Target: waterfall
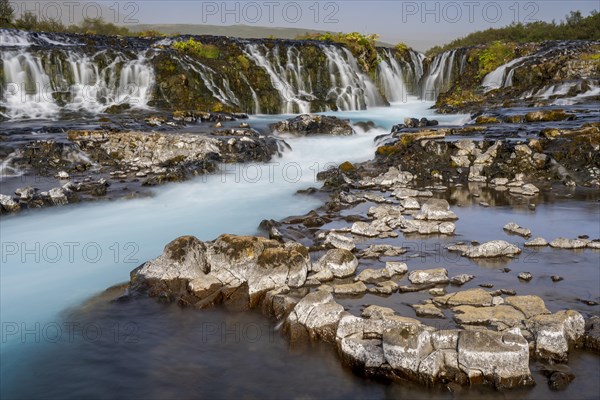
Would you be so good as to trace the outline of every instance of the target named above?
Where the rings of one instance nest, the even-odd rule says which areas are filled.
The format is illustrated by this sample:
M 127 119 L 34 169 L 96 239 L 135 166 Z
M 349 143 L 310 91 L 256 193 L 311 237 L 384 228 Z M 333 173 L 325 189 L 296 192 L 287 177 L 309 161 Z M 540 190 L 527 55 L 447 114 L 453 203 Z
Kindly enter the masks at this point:
M 280 63 L 279 47 L 277 46 L 270 50 L 265 45 L 251 44 L 247 44 L 244 53 L 260 67 L 264 69 L 269 76 L 273 86 L 279 93 L 282 102 L 281 113 L 288 114 L 297 112 L 302 113 L 310 113 L 310 100 L 314 99 L 314 96 L 302 90 L 303 86 L 294 86 L 290 80 L 290 75 L 296 78 L 296 83 L 303 80 L 301 76 L 301 71 L 297 64 L 290 59 L 291 53 L 287 52 L 288 61 L 286 65 L 289 69 L 283 67 Z
M 186 56 L 184 61 L 193 71 L 199 75 L 206 87 L 216 99 L 223 104 L 230 105 L 240 105 L 240 101 L 230 88 L 229 82 L 225 79 L 222 80 L 223 84 L 223 88 L 220 88 L 217 83 L 216 72 L 211 68 Z
M 423 76 L 425 80 L 422 86 L 421 97 L 425 100 L 431 100 L 435 101 L 440 93 L 448 89 L 452 83 L 454 74 L 454 61 L 457 50 L 452 50 L 436 55 L 430 64 L 427 75 Z
M 502 65 L 486 75 L 483 80 L 482 85 L 485 89 L 486 92 L 504 87 L 512 86 L 512 81 L 514 73 L 515 68 L 512 67 L 516 65 L 530 57 L 520 57 Z
M 25 51 L 1 51 L 3 64 L 4 80 L 2 88 L 2 97 L 0 105 L 5 109 L 4 115 L 10 119 L 29 118 L 53 118 L 58 112 L 59 108 L 52 95 L 54 91 L 52 86 L 50 77 L 46 74 L 41 59 Z
M 387 60 L 382 58 L 382 59 L 378 66 L 378 73 L 379 83 L 387 99 L 391 102 L 406 102 L 408 93 L 405 80 L 403 76 L 403 72 L 399 64 L 391 53 L 390 51 L 386 51 Z
M 7 30 L 0 30 L 0 47 L 12 47 L 31 46 L 30 37 L 29 32 Z
M 147 109 L 154 83 L 154 71 L 147 63 L 146 54 L 138 53 L 137 58 L 127 59 L 122 55 L 115 57 L 102 52 L 89 56 L 70 49 L 59 52 L 64 58 L 64 64 L 61 58 L 51 54 L 44 59 L 26 48 L 19 51 L 2 51 L 4 78 L 0 106 L 5 107 L 5 115 L 13 120 L 25 118 L 40 119 L 56 118 L 60 115 L 61 107 L 70 111 L 84 111 L 94 113 L 104 112 L 107 108 L 114 105 L 127 104 L 132 108 Z M 108 64 L 105 68 L 100 69 L 99 64 Z

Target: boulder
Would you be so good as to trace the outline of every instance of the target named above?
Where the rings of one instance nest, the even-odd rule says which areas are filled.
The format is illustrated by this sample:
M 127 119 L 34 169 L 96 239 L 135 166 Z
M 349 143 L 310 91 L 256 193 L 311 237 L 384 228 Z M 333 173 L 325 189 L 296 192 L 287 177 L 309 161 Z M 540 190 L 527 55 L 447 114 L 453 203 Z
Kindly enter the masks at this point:
M 426 201 L 421 208 L 421 210 L 415 217 L 415 219 L 424 220 L 438 221 L 455 220 L 459 218 L 450 210 L 449 202 L 444 199 L 437 199 L 433 198 Z
M 583 338 L 585 331 L 585 322 L 582 316 L 578 312 L 571 310 L 567 310 L 551 314 L 543 314 L 537 315 L 526 321 L 527 328 L 531 331 L 535 338 L 535 354 L 538 358 L 555 362 L 566 362 L 568 359 L 568 352 L 570 347 L 579 343 Z
M 524 228 L 513 222 L 510 222 L 503 227 L 504 230 L 510 233 L 516 234 L 525 237 L 530 237 L 531 235 L 531 230 L 526 228 Z
M 495 240 L 493 241 L 487 242 L 477 246 L 472 247 L 467 250 L 464 255 L 469 258 L 487 258 L 507 256 L 511 257 L 520 253 L 521 253 L 521 249 L 516 246 L 509 243 L 505 241 L 499 240 Z
M 443 318 L 445 317 L 442 311 L 437 307 L 433 304 L 416 304 L 411 306 L 415 310 L 417 317 L 432 318 Z
M 304 136 L 315 135 L 323 135 L 346 136 L 353 135 L 355 132 L 347 120 L 343 120 L 333 116 L 328 116 L 312 114 L 303 114 L 271 125 L 271 128 L 281 133 L 287 133 Z
M 469 305 L 481 307 L 486 306 L 492 306 L 492 295 L 483 289 L 475 288 L 477 289 L 471 289 L 454 293 L 450 293 L 444 296 L 437 297 L 433 299 L 434 304 L 453 307 L 451 306 Z
M 375 237 L 379 235 L 381 231 L 377 229 L 372 225 L 365 222 L 355 222 L 351 228 L 351 233 L 361 236 L 370 237 Z
M 289 334 L 292 341 L 298 340 L 303 338 L 307 335 L 312 339 L 320 339 L 326 342 L 335 342 L 336 332 L 338 327 L 338 323 L 342 316 L 344 309 L 340 304 L 336 303 L 331 293 L 319 290 L 308 294 L 297 303 L 288 317 L 286 323 Z
M 415 270 L 409 273 L 409 277 L 408 278 L 411 283 L 416 285 L 425 284 L 437 284 L 448 283 L 448 273 L 446 269 L 442 268 L 436 268 L 438 269 L 419 270 Z
M 531 247 L 541 247 L 548 246 L 548 244 L 547 240 L 542 237 L 537 237 L 533 239 L 524 243 L 524 246 Z
M 335 278 L 343 278 L 353 276 L 358 266 L 358 260 L 350 251 L 343 249 L 331 249 L 312 266 L 312 271 L 319 272 L 329 269 Z
M 554 248 L 567 249 L 576 249 L 585 248 L 589 241 L 582 239 L 567 239 L 562 237 L 556 239 L 552 241 L 549 245 Z
M 327 244 L 329 244 L 338 249 L 342 249 L 350 251 L 354 250 L 356 246 L 353 239 L 347 236 L 334 232 L 330 232 L 327 236 L 325 242 Z
M 16 212 L 20 210 L 20 207 L 19 205 L 16 201 L 15 202 L 11 196 L 3 195 L 5 194 L 0 194 L 0 210 L 9 213 Z
M 467 274 L 461 274 L 456 276 L 455 276 L 450 279 L 450 283 L 457 286 L 461 286 L 475 278 L 475 276 Z

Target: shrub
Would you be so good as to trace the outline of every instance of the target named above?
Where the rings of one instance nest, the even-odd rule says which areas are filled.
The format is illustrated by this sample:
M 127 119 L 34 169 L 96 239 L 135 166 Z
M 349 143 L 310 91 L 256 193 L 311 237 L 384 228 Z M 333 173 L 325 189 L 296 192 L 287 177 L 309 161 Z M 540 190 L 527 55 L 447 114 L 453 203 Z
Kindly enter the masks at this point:
M 515 58 L 515 45 L 512 43 L 506 44 L 499 41 L 494 42 L 479 54 L 478 61 L 479 68 L 478 77 L 483 79 L 483 77 L 497 68 Z
M 218 49 L 215 45 L 204 44 L 199 41 L 197 41 L 193 38 L 191 38 L 187 41 L 179 41 L 172 44 L 172 47 L 181 53 L 197 58 L 203 58 L 214 59 L 218 58 L 220 54 Z

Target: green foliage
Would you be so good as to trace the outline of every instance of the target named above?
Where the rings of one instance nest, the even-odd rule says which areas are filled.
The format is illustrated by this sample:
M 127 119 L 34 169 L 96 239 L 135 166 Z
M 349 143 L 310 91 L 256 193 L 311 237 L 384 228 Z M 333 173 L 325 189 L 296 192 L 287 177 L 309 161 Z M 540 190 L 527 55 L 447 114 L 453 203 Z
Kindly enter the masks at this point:
M 0 0 L 0 28 L 8 28 L 13 27 L 14 10 L 12 6 L 8 0 Z
M 145 38 L 166 37 L 167 35 L 159 31 L 155 30 L 147 30 L 137 33 L 137 36 L 144 38 Z
M 357 32 L 347 33 L 334 33 L 329 32 L 325 33 L 320 33 L 301 35 L 296 38 L 300 40 L 314 40 L 334 42 L 344 45 L 357 59 L 364 71 L 368 72 L 375 69 L 379 61 L 378 54 L 376 48 L 376 43 L 379 37 L 377 34 L 363 35 Z
M 478 74 L 478 78 L 482 78 L 493 70 L 515 58 L 515 45 L 512 43 L 506 44 L 499 41 L 494 42 L 479 54 L 478 59 L 479 70 Z
M 446 51 L 458 48 L 486 44 L 496 41 L 525 43 L 526 42 L 539 42 L 547 40 L 600 40 L 600 14 L 595 10 L 587 17 L 583 17 L 580 11 L 571 11 L 562 23 L 538 21 L 525 24 L 521 23 L 514 23 L 508 26 L 501 28 L 492 28 L 485 30 L 472 33 L 462 38 L 457 39 L 443 46 L 435 46 L 427 51 L 427 55 L 430 56 Z
M 396 43 L 395 50 L 400 53 L 404 53 L 408 51 L 409 50 L 409 46 L 406 44 L 402 42 L 401 42 L 397 44 Z
M 172 47 L 181 53 L 197 58 L 203 58 L 214 59 L 218 58 L 220 54 L 218 48 L 215 46 L 201 43 L 200 41 L 196 41 L 194 38 L 191 38 L 187 41 L 179 41 L 172 44 Z
M 103 21 L 101 18 L 92 19 L 90 18 L 86 18 L 77 26 L 71 26 L 68 30 L 74 33 L 80 33 L 102 35 L 121 35 L 125 36 L 130 34 L 129 30 L 124 27 L 120 27 L 114 24 Z
M 238 55 L 236 58 L 237 63 L 242 69 L 246 71 L 250 69 L 251 63 L 250 65 L 250 61 L 245 55 L 241 54 L 243 55 Z

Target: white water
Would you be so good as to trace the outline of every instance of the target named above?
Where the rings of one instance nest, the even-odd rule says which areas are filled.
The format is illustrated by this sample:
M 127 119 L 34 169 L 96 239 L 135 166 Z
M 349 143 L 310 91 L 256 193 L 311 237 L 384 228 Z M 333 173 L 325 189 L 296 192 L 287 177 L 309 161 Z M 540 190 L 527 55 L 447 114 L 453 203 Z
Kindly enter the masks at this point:
M 485 89 L 486 92 L 504 87 L 508 87 L 512 86 L 512 80 L 514 75 L 514 71 L 518 64 L 523 61 L 529 58 L 528 56 L 517 58 L 509 62 L 502 65 L 486 75 L 483 80 L 482 85 Z
M 378 74 L 380 87 L 382 87 L 386 98 L 391 102 L 398 102 L 407 101 L 408 91 L 402 69 L 392 54 L 388 50 L 387 55 L 387 60 L 383 59 L 378 66 Z
M 454 61 L 456 53 L 456 50 L 452 50 L 440 54 L 434 57 L 428 71 L 423 84 L 421 96 L 424 100 L 431 101 L 435 101 L 437 98 L 440 92 L 448 89 L 452 81 L 454 69 Z
M 436 117 L 429 108 L 432 103 L 414 102 L 400 107 L 378 108 L 364 112 L 344 112 L 335 115 L 356 120 L 372 120 L 385 128 L 349 137 L 320 137 L 287 139 L 293 150 L 267 164 L 224 165 L 223 172 L 184 183 L 167 185 L 156 189 L 154 198 L 103 202 L 40 210 L 14 217 L 2 218 L 0 225 L 4 259 L 0 267 L 0 309 L 3 321 L 32 322 L 52 321 L 61 311 L 117 283 L 127 281 L 130 271 L 145 261 L 160 254 L 165 244 L 180 235 L 191 234 L 210 241 L 222 233 L 254 234 L 261 219 L 280 219 L 290 215 L 306 213 L 320 204 L 315 198 L 295 195 L 297 189 L 321 185 L 315 179 L 315 173 L 346 161 L 354 162 L 372 158 L 374 154 L 374 137 L 388 132 L 391 126 L 409 116 L 436 118 L 445 123 L 460 123 L 466 116 L 447 115 Z M 249 121 L 261 119 L 272 121 L 274 117 L 258 116 Z M 69 259 L 69 243 L 73 243 L 73 259 Z
M 7 116 L 12 119 L 50 119 L 59 117 L 61 109 L 54 96 L 61 93 L 69 94 L 64 107 L 68 110 L 81 110 L 94 113 L 104 112 L 110 106 L 128 103 L 132 108 L 147 109 L 154 83 L 154 71 L 146 62 L 145 54 L 139 54 L 137 58 L 128 60 L 118 56 L 110 61 L 101 71 L 96 58 L 105 58 L 110 57 L 102 52 L 92 56 L 69 52 L 66 65 L 51 59 L 44 63 L 41 58 L 26 50 L 6 51 L 1 52 L 4 72 L 3 97 L 0 104 L 5 107 Z M 53 74 L 54 82 L 47 71 L 48 68 L 57 68 L 61 73 Z

